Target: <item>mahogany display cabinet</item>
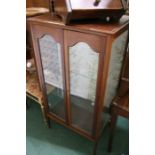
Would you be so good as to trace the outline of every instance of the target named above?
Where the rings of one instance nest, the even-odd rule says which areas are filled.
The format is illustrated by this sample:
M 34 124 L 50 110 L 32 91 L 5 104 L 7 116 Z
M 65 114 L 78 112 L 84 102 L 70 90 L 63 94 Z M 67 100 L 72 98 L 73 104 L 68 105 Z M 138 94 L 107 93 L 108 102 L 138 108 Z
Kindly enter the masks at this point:
M 118 23 L 112 24 L 97 23 L 91 24 L 78 24 L 66 25 L 58 18 L 49 14 L 40 16 L 29 19 L 35 58 L 41 91 L 42 91 L 43 95 L 45 116 L 48 124 L 50 119 L 61 124 L 92 141 L 97 142 L 102 132 L 104 121 L 103 112 L 103 108 L 111 103 L 112 99 L 115 95 L 119 80 L 120 72 L 125 51 L 126 43 L 128 39 L 128 16 L 123 16 Z

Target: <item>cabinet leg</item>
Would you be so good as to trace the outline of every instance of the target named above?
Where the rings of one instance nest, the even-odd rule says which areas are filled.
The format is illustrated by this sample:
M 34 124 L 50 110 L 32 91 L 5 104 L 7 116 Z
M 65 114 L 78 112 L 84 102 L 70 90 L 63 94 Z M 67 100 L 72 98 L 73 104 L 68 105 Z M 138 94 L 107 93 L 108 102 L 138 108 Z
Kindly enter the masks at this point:
M 52 128 L 51 127 L 50 119 L 48 118 L 46 118 L 47 122 L 48 123 L 46 123 L 48 128 Z
M 108 145 L 108 152 L 111 152 L 112 148 L 112 144 L 114 135 L 114 130 L 116 125 L 117 119 L 117 115 L 116 114 L 112 114 L 111 118 L 110 127 L 110 133 Z
M 93 154 L 94 155 L 96 155 L 98 143 L 98 141 L 96 141 L 94 145 Z
M 47 117 L 45 113 L 45 110 L 43 105 L 41 105 L 41 108 L 44 120 L 45 123 L 48 128 L 51 128 L 50 119 L 48 118 Z
M 26 101 L 26 109 L 28 110 L 29 109 L 29 105 L 27 101 L 27 98 Z

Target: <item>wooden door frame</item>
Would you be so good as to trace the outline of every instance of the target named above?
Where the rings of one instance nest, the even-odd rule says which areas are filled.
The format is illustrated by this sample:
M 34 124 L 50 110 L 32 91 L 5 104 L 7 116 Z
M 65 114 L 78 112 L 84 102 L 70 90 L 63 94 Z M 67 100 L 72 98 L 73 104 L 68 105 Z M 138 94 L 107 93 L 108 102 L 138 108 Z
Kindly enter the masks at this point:
M 49 112 L 54 118 L 55 117 L 62 122 L 66 123 L 65 122 L 67 121 L 66 104 L 66 85 L 64 64 L 64 52 L 63 35 L 63 30 L 58 28 L 52 28 L 48 26 L 45 23 L 45 26 L 36 24 L 34 23 L 35 24 L 30 24 L 31 33 L 34 50 L 35 61 L 36 63 L 39 80 L 40 85 L 42 93 L 43 93 L 43 103 L 45 108 L 45 112 L 47 115 L 47 117 Z M 49 111 L 47 96 L 45 83 L 45 79 L 44 76 L 42 63 L 40 51 L 38 40 L 44 36 L 47 34 L 53 37 L 57 43 L 58 42 L 61 46 L 61 54 L 62 70 L 63 81 L 64 97 L 64 104 L 65 116 L 65 120 L 64 120 L 55 114 Z M 39 31 L 35 30 L 35 26 L 39 28 Z M 59 35 L 58 35 L 57 31 L 60 31 Z M 60 35 L 61 33 L 61 37 Z

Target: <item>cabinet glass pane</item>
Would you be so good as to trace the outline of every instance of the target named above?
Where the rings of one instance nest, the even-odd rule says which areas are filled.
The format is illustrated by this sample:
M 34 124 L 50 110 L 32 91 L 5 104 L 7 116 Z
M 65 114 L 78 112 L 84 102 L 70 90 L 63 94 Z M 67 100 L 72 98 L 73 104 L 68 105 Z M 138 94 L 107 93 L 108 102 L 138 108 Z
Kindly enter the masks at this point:
M 64 97 L 63 82 L 62 68 L 61 53 L 61 47 L 59 43 L 54 40 L 55 39 L 51 37 L 53 36 L 48 35 L 44 35 L 43 37 L 39 39 L 39 43 L 41 56 L 42 63 L 44 76 L 46 88 L 48 102 L 49 110 L 54 114 L 63 119 L 65 119 Z
M 85 131 L 90 133 L 92 132 L 93 122 L 93 116 L 94 108 L 96 93 L 96 88 L 97 78 L 98 68 L 99 54 L 92 50 L 90 46 L 84 42 L 80 42 L 75 45 L 74 46 L 69 48 L 69 52 L 70 72 L 70 85 L 71 103 L 71 107 L 72 125 Z

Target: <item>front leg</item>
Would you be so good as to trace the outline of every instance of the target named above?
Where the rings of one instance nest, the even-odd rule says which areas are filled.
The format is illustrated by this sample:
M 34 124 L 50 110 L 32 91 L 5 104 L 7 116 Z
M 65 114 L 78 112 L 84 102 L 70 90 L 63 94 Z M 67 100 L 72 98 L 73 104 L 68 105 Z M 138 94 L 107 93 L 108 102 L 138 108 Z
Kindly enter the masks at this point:
M 41 108 L 44 120 L 45 123 L 48 128 L 51 128 L 50 119 L 46 116 L 45 109 L 43 105 L 41 105 Z

